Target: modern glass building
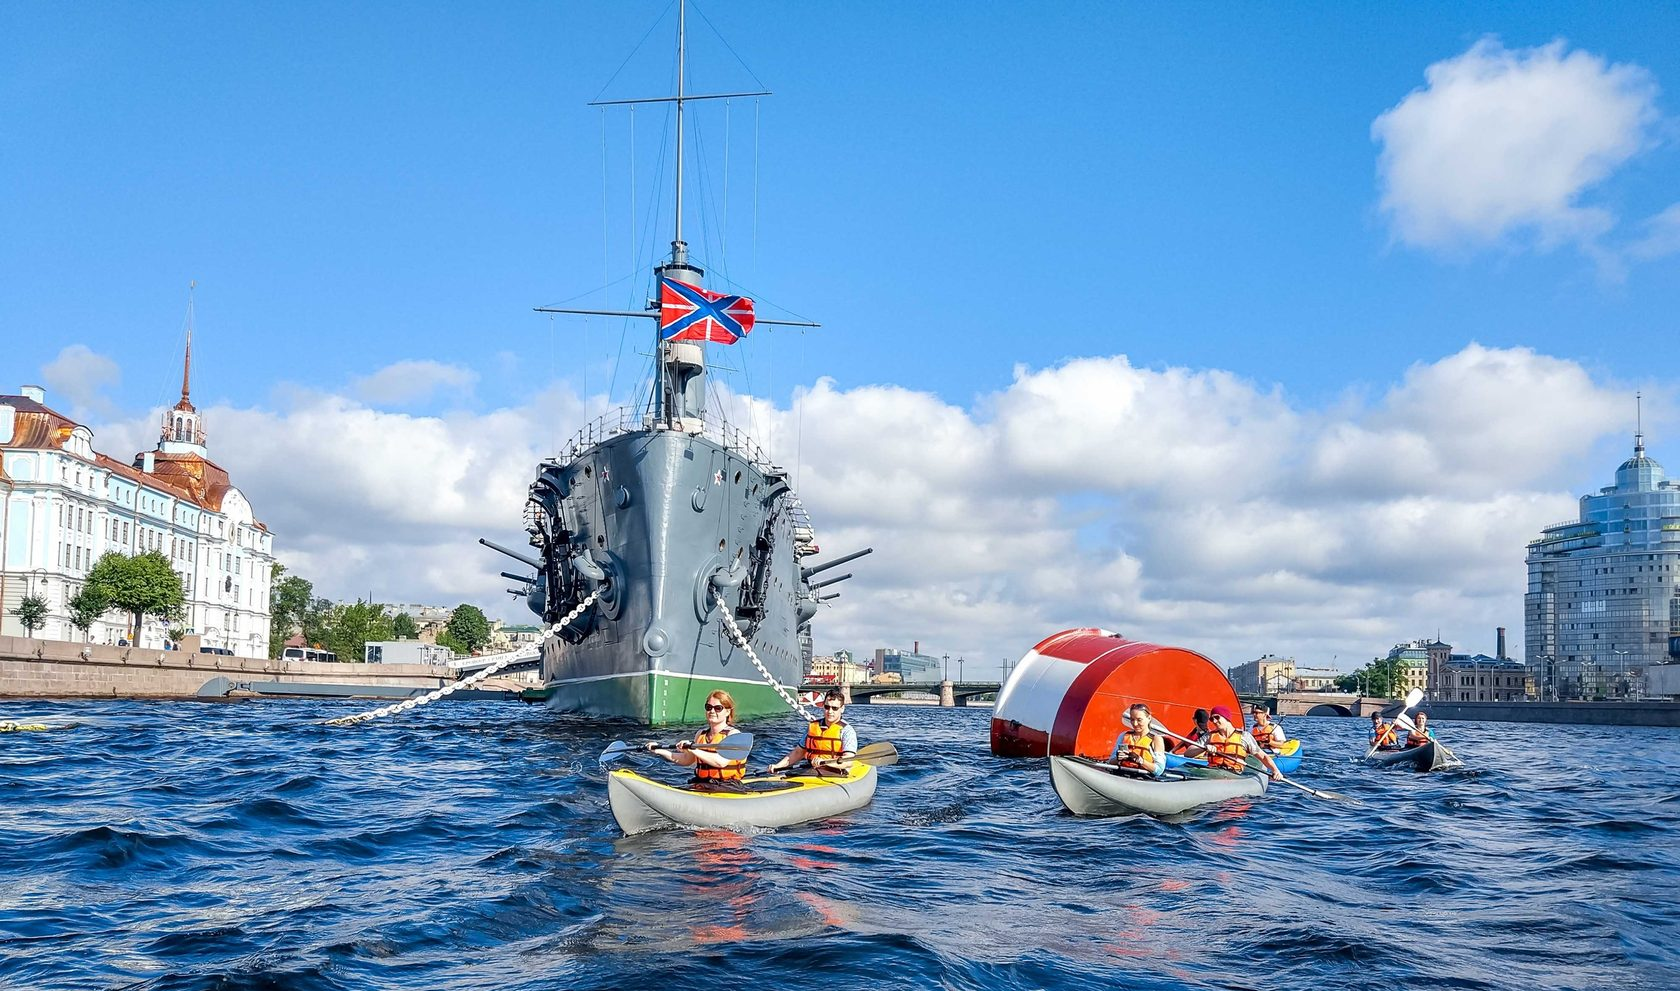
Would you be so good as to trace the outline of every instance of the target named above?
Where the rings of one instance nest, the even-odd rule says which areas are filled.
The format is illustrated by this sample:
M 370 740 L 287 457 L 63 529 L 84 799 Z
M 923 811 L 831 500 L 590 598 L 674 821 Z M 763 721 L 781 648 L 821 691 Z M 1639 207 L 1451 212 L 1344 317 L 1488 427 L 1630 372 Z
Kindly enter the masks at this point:
M 943 674 L 942 658 L 889 648 L 877 648 L 875 655 L 875 669 L 882 674 L 897 673 L 905 683 L 929 683 L 941 681 Z
M 1527 549 L 1528 589 L 1525 598 L 1525 653 L 1542 699 L 1630 699 L 1646 695 L 1645 671 L 1653 666 L 1680 662 L 1680 500 L 1680 483 L 1667 481 L 1661 465 L 1645 455 L 1642 432 L 1636 435 L 1634 455 L 1618 468 L 1614 485 L 1580 499 L 1580 519 L 1547 527 Z

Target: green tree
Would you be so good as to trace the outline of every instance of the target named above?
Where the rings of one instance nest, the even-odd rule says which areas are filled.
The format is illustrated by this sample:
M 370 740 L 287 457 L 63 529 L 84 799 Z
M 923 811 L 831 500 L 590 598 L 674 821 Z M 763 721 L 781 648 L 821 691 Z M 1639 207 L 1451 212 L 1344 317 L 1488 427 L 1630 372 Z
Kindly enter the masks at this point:
M 454 611 L 446 626 L 446 631 L 452 639 L 467 648 L 463 653 L 469 653 L 479 649 L 489 642 L 491 635 L 490 624 L 484 613 L 478 608 L 469 604 L 461 604 Z
M 13 612 L 23 626 L 26 632 L 26 636 L 33 637 L 34 631 L 44 627 L 48 608 L 45 599 L 37 595 L 28 595 L 23 598 Z
M 323 598 L 318 598 L 311 601 L 303 614 L 300 624 L 304 638 L 309 645 L 325 647 L 333 626 L 335 606 L 331 601 Z
M 84 586 L 69 603 L 71 625 L 83 633 L 85 641 L 91 628 L 110 607 L 111 603 L 101 595 L 98 589 Z
M 285 640 L 291 636 L 294 630 L 303 630 L 306 626 L 305 621 L 313 603 L 313 590 L 312 583 L 298 576 L 282 577 L 285 568 L 277 563 L 273 565 L 274 582 L 271 586 L 271 628 L 269 653 L 271 658 L 279 657 L 283 649 Z
M 84 590 L 93 590 L 113 607 L 131 615 L 135 638 L 139 637 L 144 617 L 150 615 L 169 620 L 182 619 L 185 597 L 181 579 L 160 551 L 152 551 L 130 558 L 118 552 L 110 552 L 101 557 L 87 577 Z
M 365 644 L 370 641 L 387 641 L 392 639 L 392 621 L 384 605 L 359 601 L 353 604 L 336 606 L 332 611 L 331 626 L 326 635 L 325 644 L 341 661 L 360 662 L 364 660 Z
M 407 612 L 393 616 L 392 627 L 393 639 L 414 639 L 418 637 L 419 629 L 413 618 Z
M 436 637 L 436 644 L 449 648 L 456 656 L 466 655 L 471 653 L 470 649 L 454 637 L 446 629 Z

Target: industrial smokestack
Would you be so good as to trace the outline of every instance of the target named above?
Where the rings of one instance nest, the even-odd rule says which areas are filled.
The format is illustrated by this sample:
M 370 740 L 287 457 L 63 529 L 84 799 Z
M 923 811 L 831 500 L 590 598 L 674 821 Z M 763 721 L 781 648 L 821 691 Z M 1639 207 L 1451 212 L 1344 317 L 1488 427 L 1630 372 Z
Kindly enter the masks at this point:
M 1497 659 L 1501 661 L 1506 660 L 1506 628 L 1502 627 L 1497 627 Z
M 919 655 L 919 640 L 917 641 L 913 641 L 913 654 Z

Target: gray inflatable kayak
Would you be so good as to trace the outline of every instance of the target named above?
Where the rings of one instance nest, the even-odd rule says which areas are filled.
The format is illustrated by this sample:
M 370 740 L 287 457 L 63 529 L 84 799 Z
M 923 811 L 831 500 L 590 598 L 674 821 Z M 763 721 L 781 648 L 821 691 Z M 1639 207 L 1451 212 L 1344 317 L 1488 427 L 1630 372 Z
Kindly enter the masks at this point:
M 1171 815 L 1202 805 L 1218 803 L 1232 798 L 1263 795 L 1269 783 L 1265 777 L 1254 775 L 1237 775 L 1205 770 L 1186 776 L 1170 772 L 1163 779 L 1151 779 L 1118 772 L 1116 766 L 1078 757 L 1054 756 L 1049 759 L 1053 786 L 1065 806 L 1074 814 L 1089 816 L 1113 816 L 1134 814 Z
M 855 762 L 845 775 L 804 776 L 795 774 L 785 778 L 748 778 L 741 782 L 741 791 L 704 791 L 662 783 L 623 768 L 608 775 L 608 795 L 612 813 L 626 836 L 666 828 L 693 827 L 732 828 L 785 826 L 840 815 L 870 803 L 877 784 L 876 767 Z
M 1463 763 L 1449 749 L 1433 740 L 1418 746 L 1391 750 L 1380 750 L 1366 758 L 1371 765 L 1388 767 L 1403 766 L 1422 772 L 1463 768 Z

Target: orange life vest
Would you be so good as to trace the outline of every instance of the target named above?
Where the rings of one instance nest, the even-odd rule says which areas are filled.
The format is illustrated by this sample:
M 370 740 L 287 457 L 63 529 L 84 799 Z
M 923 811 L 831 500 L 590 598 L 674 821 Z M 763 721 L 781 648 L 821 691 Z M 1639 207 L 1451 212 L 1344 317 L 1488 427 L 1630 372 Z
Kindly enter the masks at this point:
M 1208 767 L 1239 772 L 1247 770 L 1246 760 L 1248 750 L 1242 729 L 1234 727 L 1229 734 L 1221 734 L 1217 729 L 1211 732 L 1206 742 Z
M 747 762 L 745 758 L 733 760 L 721 768 L 708 765 L 697 758 L 695 766 L 695 778 L 704 781 L 726 781 L 739 780 L 744 777 Z M 695 744 L 705 746 L 716 745 L 732 733 L 726 729 L 720 729 L 714 736 L 707 728 L 703 728 L 696 733 Z
M 809 723 L 806 737 L 802 746 L 808 758 L 836 759 L 843 753 L 842 742 L 844 729 L 846 725 L 843 719 L 830 726 L 826 726 L 819 720 Z
M 1426 743 L 1430 742 L 1431 738 L 1427 735 L 1427 731 L 1423 731 L 1413 728 L 1408 731 L 1405 746 L 1410 747 L 1420 746 Z
M 1276 749 L 1277 744 L 1274 737 L 1278 728 L 1276 724 L 1272 722 L 1258 724 L 1250 731 L 1257 744 L 1263 748 Z
M 1128 760 L 1152 774 L 1157 770 L 1153 737 L 1147 733 L 1140 733 L 1129 730 L 1121 736 L 1121 744 L 1125 751 L 1121 756 L 1123 762 Z
M 1397 742 L 1393 726 L 1379 721 L 1375 725 L 1372 732 L 1372 745 L 1378 747 L 1394 746 Z

